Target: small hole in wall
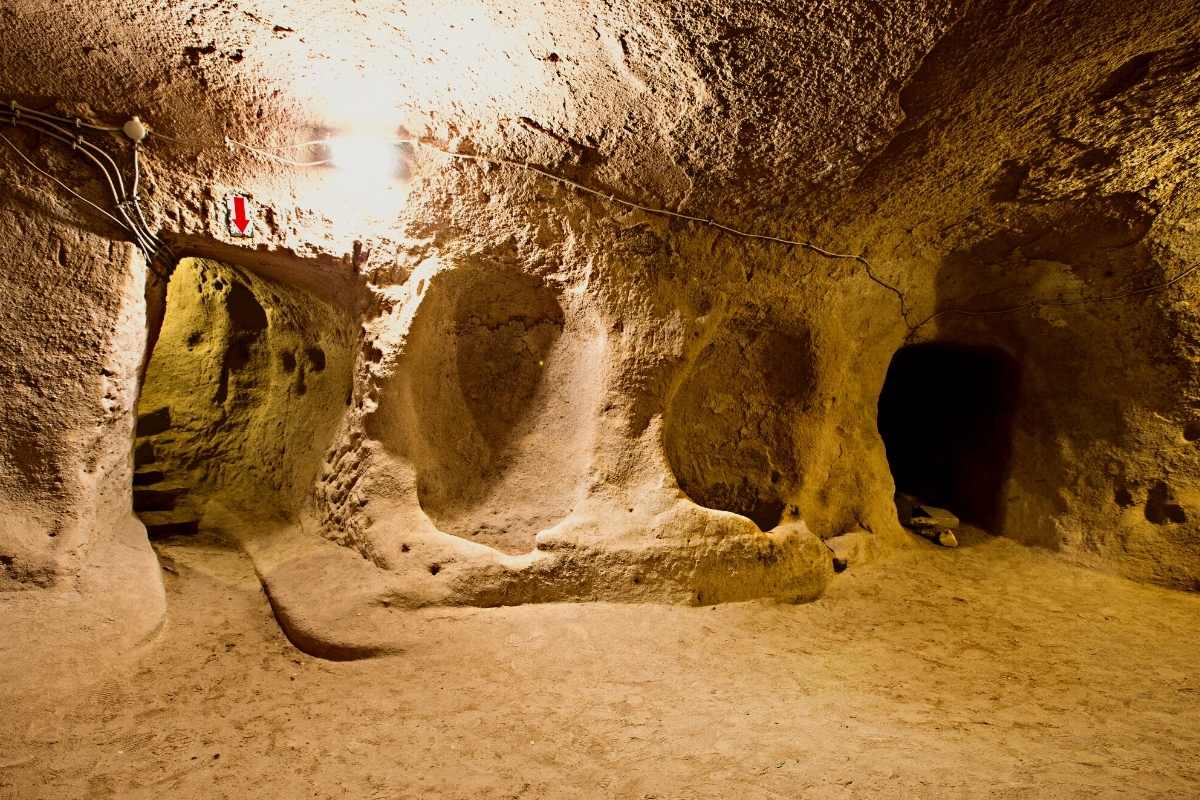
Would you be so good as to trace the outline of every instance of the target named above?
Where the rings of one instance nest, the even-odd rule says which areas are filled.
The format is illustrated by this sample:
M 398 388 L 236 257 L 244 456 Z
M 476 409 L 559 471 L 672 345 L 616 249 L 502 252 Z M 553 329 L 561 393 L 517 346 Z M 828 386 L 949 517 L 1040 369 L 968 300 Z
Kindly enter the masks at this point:
M 1008 474 L 1019 376 L 1016 361 L 1001 349 L 937 343 L 908 346 L 895 353 L 878 404 L 878 425 L 897 490 L 914 496 L 923 502 L 949 509 L 964 520 L 997 532 L 1002 525 L 1001 491 Z
M 1134 505 L 1135 501 L 1129 489 L 1123 486 L 1118 486 L 1114 492 L 1114 500 L 1121 508 L 1127 508 Z
M 234 283 L 225 297 L 225 303 L 229 318 L 231 330 L 239 334 L 257 334 L 267 329 L 268 321 L 265 309 L 249 288 L 243 284 Z
M 326 363 L 326 359 L 324 351 L 317 347 L 311 347 L 306 349 L 306 356 L 313 371 L 319 372 L 325 369 Z
M 436 575 L 440 572 L 441 568 L 440 564 L 435 563 L 430 565 L 429 570 L 431 575 Z
M 283 351 L 281 354 L 281 363 L 285 372 L 290 373 L 294 371 L 297 365 L 295 355 L 290 351 Z
M 373 363 L 377 363 L 381 361 L 383 357 L 383 352 L 373 342 L 367 341 L 363 343 L 362 350 L 364 359 Z
M 1183 432 L 1184 439 L 1189 442 L 1200 440 L 1200 420 L 1193 420 L 1185 425 Z
M 228 369 L 236 371 L 243 369 L 249 364 L 252 358 L 252 352 L 253 340 L 238 339 L 233 343 L 228 352 L 227 365 Z
M 1186 513 L 1182 506 L 1177 502 L 1170 486 L 1164 481 L 1158 481 L 1153 484 L 1148 493 L 1145 509 L 1145 516 L 1147 520 L 1157 525 L 1186 523 L 1187 519 Z

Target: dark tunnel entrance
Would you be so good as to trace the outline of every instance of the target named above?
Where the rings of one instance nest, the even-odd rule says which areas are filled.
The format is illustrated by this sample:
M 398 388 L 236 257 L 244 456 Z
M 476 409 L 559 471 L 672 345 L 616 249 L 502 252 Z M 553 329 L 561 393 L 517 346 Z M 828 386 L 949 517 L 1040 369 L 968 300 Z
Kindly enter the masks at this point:
M 205 516 L 217 511 L 230 518 L 294 520 L 307 501 L 344 412 L 352 398 L 351 350 L 356 325 L 345 312 L 297 287 L 270 281 L 249 270 L 202 258 L 186 257 L 179 261 L 167 285 L 161 321 L 139 391 L 132 486 L 133 508 L 153 539 L 196 534 L 205 528 Z
M 941 344 L 922 344 L 901 348 L 892 359 L 878 405 L 878 425 L 897 490 L 915 496 L 924 502 L 949 509 L 963 520 L 995 532 L 1002 525 L 1001 489 L 1008 472 L 1011 454 L 1013 422 L 1019 377 L 1016 360 L 998 348 L 975 347 Z

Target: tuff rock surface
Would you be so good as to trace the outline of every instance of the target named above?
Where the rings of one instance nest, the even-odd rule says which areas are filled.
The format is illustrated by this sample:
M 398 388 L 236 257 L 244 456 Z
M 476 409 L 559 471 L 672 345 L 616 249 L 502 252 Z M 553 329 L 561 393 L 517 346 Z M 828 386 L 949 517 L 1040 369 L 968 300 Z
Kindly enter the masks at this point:
M 129 242 L 5 147 L 1 160 L 0 279 L 3 283 L 0 587 L 54 592 L 88 572 L 90 556 L 131 520 L 135 416 L 170 408 L 171 432 L 155 450 L 181 468 L 198 517 L 241 538 L 293 638 L 338 656 L 386 649 L 387 608 L 447 603 L 495 605 L 559 599 L 652 599 L 705 603 L 765 596 L 815 598 L 833 573 L 832 537 L 864 554 L 912 544 L 897 522 L 893 480 L 875 417 L 891 358 L 903 346 L 931 342 L 995 349 L 1018 364 L 1020 379 L 994 532 L 1133 578 L 1188 589 L 1200 582 L 1200 384 L 1195 267 L 1200 258 L 1200 20 L 1191 4 L 1094 2 L 708 3 L 653 1 L 430 4 L 179 0 L 149 4 L 26 0 L 0 8 L 0 37 L 24 45 L 0 70 L 2 94 L 36 107 L 118 125 L 135 112 L 152 127 L 143 153 L 142 197 L 151 222 L 183 257 L 168 289 Z M 299 161 L 324 159 L 324 148 L 272 149 L 334 135 L 356 125 L 407 138 L 403 181 L 375 195 L 334 167 L 279 163 L 236 142 Z M 102 202 L 95 176 L 65 148 L 18 129 L 4 132 L 34 163 Z M 229 191 L 245 192 L 260 212 L 254 241 L 231 238 L 224 211 Z M 628 206 L 621 199 L 866 259 L 865 263 Z M 592 195 L 513 164 L 528 164 L 597 190 Z

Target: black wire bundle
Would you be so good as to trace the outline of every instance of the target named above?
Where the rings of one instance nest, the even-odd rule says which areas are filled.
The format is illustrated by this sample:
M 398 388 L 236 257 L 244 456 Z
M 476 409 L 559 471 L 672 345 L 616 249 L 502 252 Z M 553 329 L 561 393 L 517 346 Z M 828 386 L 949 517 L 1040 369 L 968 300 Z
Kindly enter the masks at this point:
M 59 142 L 82 155 L 98 169 L 108 187 L 115 214 L 104 210 L 41 169 L 6 139 L 9 145 L 35 169 L 45 174 L 72 194 L 95 208 L 128 234 L 144 255 L 151 270 L 164 279 L 168 277 L 176 261 L 174 252 L 162 238 L 151 232 L 140 205 L 138 189 L 140 179 L 139 144 L 132 140 L 132 180 L 128 188 L 116 161 L 103 149 L 84 137 L 84 132 L 121 133 L 121 128 L 100 126 L 28 108 L 12 101 L 6 106 L 0 106 L 0 124 L 32 130 Z

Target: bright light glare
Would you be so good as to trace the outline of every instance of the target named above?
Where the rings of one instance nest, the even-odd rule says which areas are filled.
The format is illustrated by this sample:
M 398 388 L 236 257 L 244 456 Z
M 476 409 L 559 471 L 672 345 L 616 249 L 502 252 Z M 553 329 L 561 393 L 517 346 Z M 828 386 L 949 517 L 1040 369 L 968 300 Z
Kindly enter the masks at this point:
M 401 176 L 401 146 L 394 134 L 349 132 L 332 137 L 326 142 L 331 167 L 321 184 L 321 205 L 329 210 L 331 217 L 345 219 L 365 233 L 367 229 L 386 229 L 395 219 L 406 202 L 409 188 Z
M 327 144 L 332 165 L 345 173 L 350 180 L 363 183 L 364 187 L 375 185 L 386 185 L 398 180 L 400 162 L 398 142 L 386 136 L 359 134 L 349 134 L 331 138 Z

